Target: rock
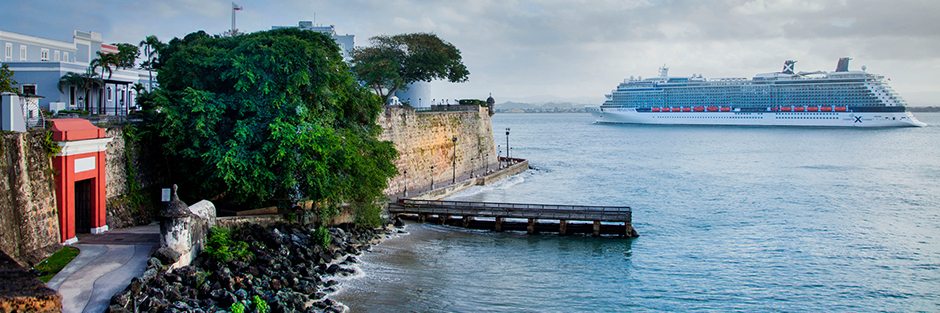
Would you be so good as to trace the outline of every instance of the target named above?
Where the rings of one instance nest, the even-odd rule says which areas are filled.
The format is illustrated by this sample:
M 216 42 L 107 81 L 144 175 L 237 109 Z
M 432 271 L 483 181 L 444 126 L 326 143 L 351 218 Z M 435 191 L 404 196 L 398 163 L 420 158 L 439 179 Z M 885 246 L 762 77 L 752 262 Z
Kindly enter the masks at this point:
M 168 247 L 163 247 L 154 252 L 154 257 L 160 260 L 163 265 L 168 265 L 176 263 L 179 259 L 181 255 L 174 250 Z
M 128 288 L 124 290 L 113 295 L 110 300 L 110 304 L 113 306 L 115 305 L 123 308 L 127 308 L 132 299 L 130 292 Z
M 356 257 L 352 256 L 347 256 L 347 257 L 344 261 L 345 263 L 354 264 L 358 264 L 359 262 L 359 261 Z
M 335 274 L 341 268 L 336 264 L 332 264 L 324 271 L 328 274 Z
M 248 294 L 246 290 L 242 289 L 238 289 L 234 294 L 239 300 L 244 300 L 248 299 Z
M 107 310 L 107 312 L 114 313 L 130 313 L 132 312 L 128 310 L 121 306 L 114 304 L 110 306 L 109 306 Z
M 177 301 L 172 304 L 172 308 L 185 312 L 187 312 L 191 311 L 191 309 L 190 305 L 185 302 L 181 301 Z
M 155 268 L 159 269 L 162 265 L 162 263 L 159 259 L 155 257 L 151 257 L 148 261 L 147 269 L 148 268 Z

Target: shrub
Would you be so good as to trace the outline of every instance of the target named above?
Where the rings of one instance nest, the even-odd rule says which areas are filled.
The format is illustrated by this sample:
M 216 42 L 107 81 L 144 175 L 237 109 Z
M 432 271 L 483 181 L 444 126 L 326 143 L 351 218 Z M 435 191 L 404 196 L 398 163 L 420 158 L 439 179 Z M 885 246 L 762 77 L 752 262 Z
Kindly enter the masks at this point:
M 328 247 L 331 241 L 331 236 L 327 228 L 323 227 L 324 226 L 320 226 L 316 228 L 313 234 L 314 241 L 320 248 L 325 249 Z
M 231 231 L 227 229 L 219 227 L 214 227 L 210 229 L 209 237 L 206 244 L 205 252 L 212 258 L 219 261 L 226 262 L 233 260 L 240 260 L 245 261 L 249 260 L 253 257 L 252 253 L 248 250 L 248 244 L 243 241 L 234 242 L 231 238 Z
M 261 300 L 260 296 L 256 295 L 252 298 L 252 303 L 258 313 L 266 313 L 268 310 L 268 304 L 262 300 Z

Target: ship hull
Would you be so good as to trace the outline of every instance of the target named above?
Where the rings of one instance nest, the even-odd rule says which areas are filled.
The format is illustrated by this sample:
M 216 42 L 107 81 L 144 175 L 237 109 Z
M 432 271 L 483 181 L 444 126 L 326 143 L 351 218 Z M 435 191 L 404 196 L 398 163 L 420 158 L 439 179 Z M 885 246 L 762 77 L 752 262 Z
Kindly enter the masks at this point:
M 927 125 L 917 120 L 910 112 L 776 112 L 772 111 L 742 112 L 661 112 L 638 111 L 634 108 L 611 108 L 587 107 L 588 111 L 593 115 L 598 123 L 648 124 L 669 125 L 733 125 L 756 126 L 796 126 L 819 127 L 921 127 Z

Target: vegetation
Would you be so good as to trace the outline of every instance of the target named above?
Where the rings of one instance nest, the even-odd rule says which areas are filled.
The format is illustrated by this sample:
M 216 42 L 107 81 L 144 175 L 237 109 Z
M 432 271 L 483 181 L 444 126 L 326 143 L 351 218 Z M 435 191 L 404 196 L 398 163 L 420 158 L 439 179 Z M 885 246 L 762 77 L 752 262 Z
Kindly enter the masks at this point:
M 78 255 L 80 251 L 76 248 L 67 246 L 55 253 L 47 259 L 37 264 L 37 265 L 33 268 L 40 272 L 40 280 L 47 283 L 60 271 Z
M 14 86 L 20 84 L 12 78 L 14 72 L 9 70 L 8 64 L 3 64 L 0 68 L 0 92 L 18 92 L 17 88 Z
M 252 253 L 248 250 L 249 245 L 243 241 L 234 242 L 231 238 L 231 230 L 219 227 L 213 227 L 210 230 L 205 249 L 206 253 L 215 260 L 223 262 L 227 262 L 231 260 L 235 260 L 248 261 L 253 257 Z
M 50 130 L 46 130 L 44 134 L 43 141 L 42 140 L 43 149 L 48 159 L 52 159 L 56 154 L 60 153 L 62 148 L 57 142 L 53 140 L 53 132 Z
M 140 56 L 140 52 L 137 46 L 132 44 L 126 43 L 113 43 L 117 47 L 119 52 L 115 54 L 114 65 L 117 67 L 125 69 L 135 67 L 136 60 Z
M 331 38 L 319 33 L 294 29 L 278 29 L 230 37 L 211 36 L 202 31 L 171 40 L 160 52 L 158 74 L 161 89 L 151 93 L 153 105 L 161 111 L 151 129 L 160 136 L 174 173 L 191 179 L 181 184 L 190 195 L 213 198 L 251 208 L 274 204 L 286 205 L 313 199 L 321 211 L 332 211 L 340 203 L 373 203 L 379 198 L 389 178 L 398 173 L 392 161 L 397 155 L 392 143 L 377 140 L 380 128 L 374 123 L 381 109 L 381 99 L 362 88 L 352 76 Z
M 80 73 L 68 72 L 59 79 L 57 86 L 60 92 L 63 92 L 63 88 L 67 86 L 75 86 L 84 96 L 83 111 L 89 111 L 91 100 L 90 101 L 91 91 L 94 88 L 100 88 L 105 84 L 102 78 L 97 77 L 92 68 L 88 68 L 85 73 Z
M 414 33 L 391 36 L 378 36 L 370 38 L 372 46 L 354 49 L 351 53 L 353 65 L 353 70 L 357 78 L 376 93 L 383 96 L 383 100 L 387 100 L 398 90 L 411 83 L 422 81 L 430 81 L 436 79 L 445 79 L 451 82 L 465 82 L 468 78 L 469 72 L 462 62 L 460 52 L 456 47 L 433 34 L 423 33 Z
M 153 75 L 152 74 L 156 67 L 159 54 L 159 51 L 167 46 L 157 38 L 159 37 L 152 35 L 147 37 L 139 43 L 139 46 L 144 48 L 144 55 L 146 59 L 141 64 L 141 68 L 148 70 L 149 75 L 150 89 L 152 90 Z M 137 93 L 140 93 L 139 89 Z
M 477 104 L 485 106 L 487 105 L 486 101 L 481 100 L 477 99 L 461 99 L 460 101 L 459 99 L 459 104 L 464 105 Z
M 243 313 L 245 312 L 245 308 L 243 304 L 240 302 L 236 302 L 231 305 L 230 310 L 231 313 Z
M 323 249 L 327 249 L 332 239 L 330 233 L 326 227 L 320 226 L 315 229 L 312 236 L 316 245 Z
M 255 308 L 256 312 L 261 313 L 265 313 L 267 312 L 269 308 L 267 303 L 261 299 L 259 295 L 255 295 L 252 299 L 252 303 Z

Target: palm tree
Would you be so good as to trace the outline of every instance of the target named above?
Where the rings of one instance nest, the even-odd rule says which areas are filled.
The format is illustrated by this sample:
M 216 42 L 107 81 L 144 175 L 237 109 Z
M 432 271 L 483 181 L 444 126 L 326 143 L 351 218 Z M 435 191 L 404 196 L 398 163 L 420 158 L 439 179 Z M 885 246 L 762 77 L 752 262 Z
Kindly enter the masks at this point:
M 145 48 L 145 55 L 147 59 L 141 65 L 141 67 L 148 70 L 150 76 L 149 85 L 151 91 L 153 87 L 153 78 L 152 73 L 154 66 L 156 62 L 156 58 L 159 54 L 159 51 L 163 49 L 166 45 L 159 40 L 156 36 L 152 35 L 147 37 L 139 43 L 139 46 Z
M 74 86 L 83 91 L 86 100 L 84 104 L 85 105 L 84 110 L 89 111 L 90 95 L 90 90 L 94 87 L 101 87 L 103 84 L 103 80 L 97 77 L 93 70 L 89 69 L 84 74 L 70 72 L 61 77 L 57 86 L 60 92 L 62 92 L 64 86 Z

